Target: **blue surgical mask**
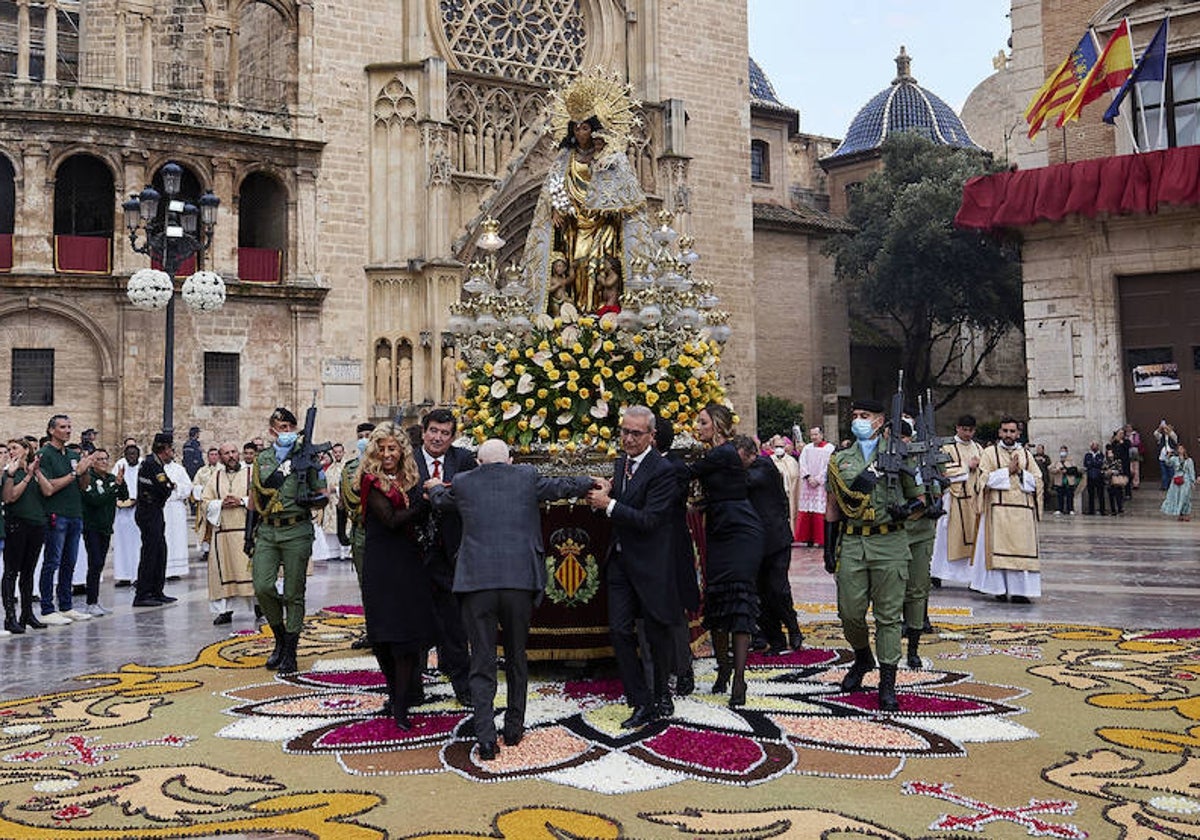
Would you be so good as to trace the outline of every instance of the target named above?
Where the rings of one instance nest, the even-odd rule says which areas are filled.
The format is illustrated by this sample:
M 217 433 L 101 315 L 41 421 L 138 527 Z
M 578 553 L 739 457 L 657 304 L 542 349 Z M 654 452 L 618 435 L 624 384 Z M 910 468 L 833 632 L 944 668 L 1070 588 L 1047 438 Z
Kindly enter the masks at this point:
M 863 418 L 857 418 L 852 421 L 851 426 L 851 430 L 857 440 L 864 441 L 871 439 L 875 433 L 871 421 Z
M 296 442 L 298 437 L 298 433 L 294 432 L 290 432 L 278 433 L 277 438 L 277 445 L 286 448 L 291 448 Z
M 360 458 L 365 454 L 365 450 L 367 447 L 368 441 L 365 437 L 361 439 L 357 440 L 356 445 Z

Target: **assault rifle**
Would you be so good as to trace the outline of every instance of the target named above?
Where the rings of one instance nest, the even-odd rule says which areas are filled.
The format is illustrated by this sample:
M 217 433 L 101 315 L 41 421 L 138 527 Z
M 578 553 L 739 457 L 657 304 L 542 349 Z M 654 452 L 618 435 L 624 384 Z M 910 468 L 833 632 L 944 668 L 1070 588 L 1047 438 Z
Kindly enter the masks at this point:
M 921 503 L 917 500 L 905 501 L 902 484 L 902 475 L 906 474 L 915 478 L 918 471 L 908 462 L 909 454 L 909 445 L 903 440 L 904 430 L 904 370 L 899 371 L 897 390 L 893 396 L 888 421 L 888 433 L 885 444 L 875 459 L 877 467 L 885 475 L 888 489 L 888 511 L 894 521 L 901 522 L 921 509 Z
M 321 468 L 319 456 L 332 450 L 332 443 L 328 441 L 318 444 L 313 443 L 315 421 L 317 412 L 316 399 L 316 391 L 314 390 L 312 403 L 306 412 L 304 428 L 291 457 L 292 469 L 297 475 L 297 489 L 296 502 L 300 507 L 315 508 L 323 507 L 327 502 L 327 495 L 313 492 L 309 484 L 309 474 Z
M 924 398 L 918 396 L 918 413 L 916 418 L 914 438 L 908 448 L 909 453 L 916 457 L 918 481 L 924 485 L 927 501 L 926 518 L 936 519 L 946 513 L 942 505 L 942 491 L 945 485 L 943 472 L 940 465 L 949 461 L 950 457 L 941 448 L 952 439 L 937 436 L 934 418 L 934 408 L 931 391 L 927 390 Z

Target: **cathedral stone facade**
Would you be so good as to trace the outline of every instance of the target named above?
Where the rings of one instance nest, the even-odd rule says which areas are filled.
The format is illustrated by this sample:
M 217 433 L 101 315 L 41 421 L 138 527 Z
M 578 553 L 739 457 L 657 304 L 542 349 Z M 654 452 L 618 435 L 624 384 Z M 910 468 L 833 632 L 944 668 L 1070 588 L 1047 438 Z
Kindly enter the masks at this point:
M 175 329 L 175 426 L 202 426 L 206 440 L 261 433 L 273 405 L 304 408 L 316 393 L 321 437 L 341 438 L 359 420 L 415 415 L 452 397 L 453 338 L 445 327 L 484 216 L 500 219 L 504 261 L 518 255 L 556 142 L 540 130 L 549 87 L 564 76 L 596 66 L 620 70 L 631 84 L 643 117 L 629 154 L 652 207 L 676 212 L 676 227 L 695 236 L 702 274 L 714 281 L 734 330 L 723 357 L 730 399 L 751 422 L 760 361 L 758 314 L 766 301 L 786 293 L 802 309 L 811 293 L 806 277 L 771 269 L 757 286 L 755 272 L 779 242 L 754 243 L 760 229 L 777 240 L 781 227 L 754 207 L 776 201 L 751 184 L 751 104 L 746 5 L 718 0 L 528 0 L 512 15 L 508 4 L 486 0 L 365 0 L 351 4 L 319 0 L 18 0 L 0 4 L 0 393 L 5 432 L 39 432 L 50 413 L 67 412 L 110 444 L 127 435 L 145 440 L 161 423 L 165 319 L 162 312 L 134 309 L 124 293 L 129 275 L 150 261 L 129 246 L 120 203 L 149 184 L 160 184 L 162 167 L 173 160 L 184 168 L 182 198 L 193 201 L 209 189 L 222 201 L 211 247 L 175 281 L 199 267 L 220 273 L 229 293 L 223 309 L 205 312 L 179 305 Z M 848 386 L 846 366 L 813 353 L 822 336 L 796 326 L 768 347 L 773 361 L 807 353 L 807 374 L 780 394 L 814 407 Z M 808 256 L 781 256 L 803 272 Z

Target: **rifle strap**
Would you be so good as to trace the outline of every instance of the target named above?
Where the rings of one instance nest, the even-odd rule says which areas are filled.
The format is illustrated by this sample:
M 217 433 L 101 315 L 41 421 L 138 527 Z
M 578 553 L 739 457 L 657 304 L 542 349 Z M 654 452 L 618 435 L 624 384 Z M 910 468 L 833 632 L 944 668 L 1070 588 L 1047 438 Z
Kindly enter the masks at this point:
M 252 467 L 251 478 L 252 488 L 255 494 L 256 508 L 264 517 L 273 514 L 277 514 L 285 508 L 283 502 L 279 497 L 279 489 L 282 485 L 282 481 L 276 486 L 264 483 L 257 461 Z M 277 468 L 268 479 L 268 482 L 280 475 Z

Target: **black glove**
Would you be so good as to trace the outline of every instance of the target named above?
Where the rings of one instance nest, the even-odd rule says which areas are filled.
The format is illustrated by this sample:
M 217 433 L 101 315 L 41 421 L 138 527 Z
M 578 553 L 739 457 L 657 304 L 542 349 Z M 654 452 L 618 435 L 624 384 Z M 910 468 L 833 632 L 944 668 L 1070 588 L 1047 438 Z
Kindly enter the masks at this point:
M 831 574 L 836 573 L 838 559 L 837 555 L 838 543 L 841 532 L 840 523 L 836 521 L 826 521 L 824 525 L 824 566 L 826 571 Z
M 857 476 L 856 476 L 849 486 L 849 489 L 854 492 L 867 494 L 870 493 L 878 482 L 878 475 L 869 470 L 865 470 Z

